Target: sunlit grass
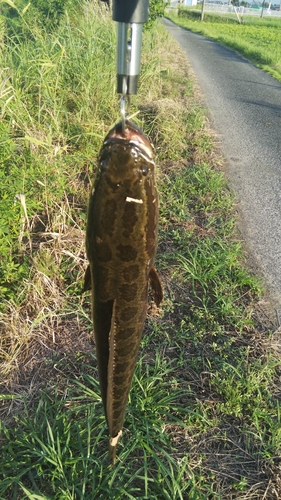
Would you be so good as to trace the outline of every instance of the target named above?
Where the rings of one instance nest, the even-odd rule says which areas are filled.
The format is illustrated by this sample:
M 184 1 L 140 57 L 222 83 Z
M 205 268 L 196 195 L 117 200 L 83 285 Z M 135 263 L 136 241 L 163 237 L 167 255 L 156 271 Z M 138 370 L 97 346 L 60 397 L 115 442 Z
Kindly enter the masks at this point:
M 281 19 L 256 18 L 244 17 L 241 25 L 233 19 L 229 20 L 228 15 L 225 16 L 206 13 L 203 22 L 200 21 L 199 12 L 195 15 L 193 10 L 181 10 L 179 17 L 173 14 L 169 14 L 170 18 L 177 24 L 193 31 L 204 35 L 236 50 L 253 62 L 254 64 L 270 73 L 281 82 L 280 60 L 281 58 L 281 51 L 280 47 L 281 37 Z

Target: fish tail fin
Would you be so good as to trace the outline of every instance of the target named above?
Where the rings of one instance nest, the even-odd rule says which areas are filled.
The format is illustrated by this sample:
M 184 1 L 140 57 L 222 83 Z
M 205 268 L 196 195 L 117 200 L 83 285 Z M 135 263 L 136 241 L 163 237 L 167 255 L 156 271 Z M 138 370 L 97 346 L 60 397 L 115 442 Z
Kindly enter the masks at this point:
M 155 268 L 153 266 L 150 270 L 149 274 L 149 278 L 152 289 L 154 300 L 158 308 L 163 299 L 163 292 L 161 283 L 157 272 Z
M 122 434 L 122 430 L 120 430 L 117 435 L 118 436 L 112 437 L 110 438 L 109 443 L 109 450 L 108 457 L 109 461 L 113 466 L 116 456 L 116 450 L 119 439 Z

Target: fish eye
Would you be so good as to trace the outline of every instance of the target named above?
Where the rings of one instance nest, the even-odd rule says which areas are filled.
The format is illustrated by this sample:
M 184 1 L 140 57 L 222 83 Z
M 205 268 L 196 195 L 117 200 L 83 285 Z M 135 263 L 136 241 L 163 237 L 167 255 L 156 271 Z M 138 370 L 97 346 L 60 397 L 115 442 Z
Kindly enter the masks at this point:
M 147 175 L 149 171 L 149 167 L 145 164 L 144 166 L 143 164 L 141 171 L 142 169 L 142 174 L 143 176 L 147 176 Z

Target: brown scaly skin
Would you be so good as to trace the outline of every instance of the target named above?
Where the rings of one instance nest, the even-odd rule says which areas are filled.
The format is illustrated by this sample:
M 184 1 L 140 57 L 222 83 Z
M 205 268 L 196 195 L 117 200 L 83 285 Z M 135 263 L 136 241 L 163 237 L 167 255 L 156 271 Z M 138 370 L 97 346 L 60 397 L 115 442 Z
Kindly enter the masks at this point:
M 86 247 L 90 268 L 85 277 L 85 289 L 92 288 L 92 304 L 94 331 L 97 354 L 100 387 L 110 434 L 110 458 L 114 460 L 116 446 L 122 430 L 126 406 L 147 311 L 148 284 L 151 283 L 157 306 L 162 301 L 162 291 L 158 276 L 153 266 L 157 244 L 158 212 L 158 196 L 155 183 L 153 152 L 149 141 L 135 125 L 127 121 L 123 138 L 120 122 L 111 129 L 105 139 L 100 153 L 97 177 L 90 199 L 86 235 Z

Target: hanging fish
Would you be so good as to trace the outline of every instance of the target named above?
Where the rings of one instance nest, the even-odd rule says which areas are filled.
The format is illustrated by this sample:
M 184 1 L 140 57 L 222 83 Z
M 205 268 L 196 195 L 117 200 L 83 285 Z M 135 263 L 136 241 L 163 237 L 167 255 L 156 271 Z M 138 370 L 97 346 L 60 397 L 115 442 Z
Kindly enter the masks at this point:
M 121 122 L 115 125 L 107 134 L 100 152 L 97 177 L 90 197 L 86 235 L 86 249 L 89 265 L 86 272 L 84 290 L 92 288 L 92 309 L 99 378 L 102 398 L 110 434 L 109 450 L 110 460 L 114 461 L 117 442 L 122 432 L 127 401 L 135 366 L 147 311 L 148 287 L 150 281 L 155 302 L 159 305 L 163 297 L 161 285 L 154 264 L 157 242 L 158 216 L 158 195 L 155 182 L 153 151 L 148 139 L 137 126 L 126 120 L 123 132 Z

